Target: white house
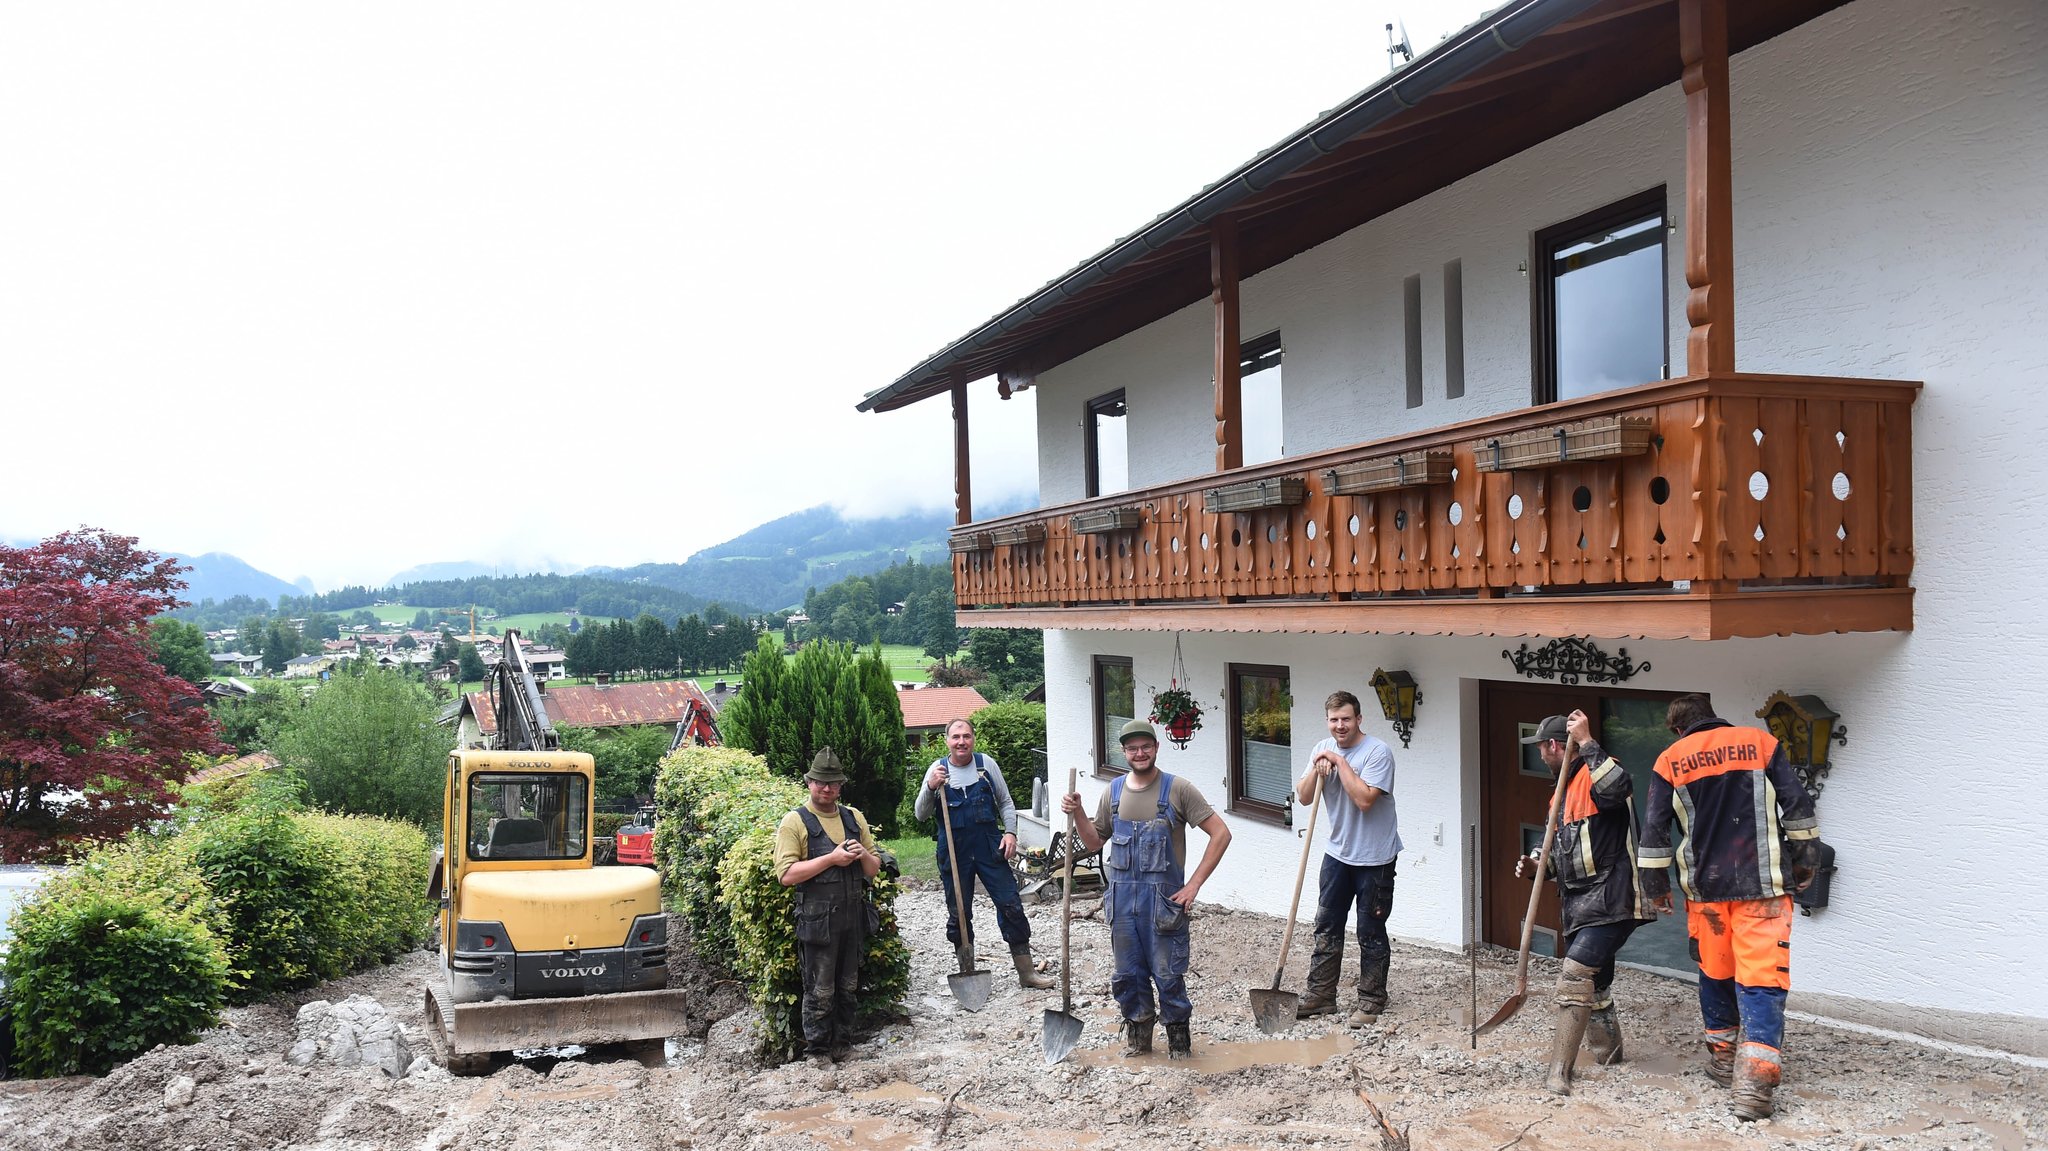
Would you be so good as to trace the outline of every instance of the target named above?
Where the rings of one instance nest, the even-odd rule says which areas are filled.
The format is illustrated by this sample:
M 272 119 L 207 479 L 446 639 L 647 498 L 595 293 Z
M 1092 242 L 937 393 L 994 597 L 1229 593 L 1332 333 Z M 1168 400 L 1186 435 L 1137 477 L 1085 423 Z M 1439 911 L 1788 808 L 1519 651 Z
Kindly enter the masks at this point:
M 255 675 L 260 673 L 262 665 L 262 658 L 260 654 L 250 655 L 231 651 L 212 654 L 211 659 L 217 672 L 224 672 L 237 675 Z
M 1728 720 L 1750 725 L 1778 691 L 1840 714 L 1819 806 L 1823 838 L 1838 851 L 1829 904 L 1796 925 L 1795 1010 L 2048 1057 L 2047 930 L 2031 860 L 2048 808 L 2021 745 L 2048 714 L 2036 676 L 2048 630 L 2048 476 L 2033 454 L 2048 438 L 2048 298 L 2034 282 L 2048 263 L 2048 26 L 2033 0 L 1513 0 L 860 401 L 868 411 L 951 397 L 959 494 L 953 561 L 962 626 L 1045 627 L 1051 764 L 1087 763 L 1090 798 L 1119 768 L 1105 734 L 1178 675 L 1207 703 L 1204 727 L 1163 762 L 1227 808 L 1236 841 L 1204 898 L 1283 913 L 1297 855 L 1285 782 L 1323 731 L 1323 698 L 1340 687 L 1364 697 L 1370 730 L 1395 744 L 1403 840 L 1393 931 L 1412 942 L 1513 944 L 1527 887 L 1511 879 L 1512 858 L 1540 824 L 1549 781 L 1526 767 L 1515 736 L 1546 714 L 1585 706 L 1639 779 L 1663 743 L 1662 706 L 1677 693 L 1708 692 Z M 969 392 L 1007 394 L 1036 388 L 1040 510 L 975 522 L 966 481 Z M 1409 673 L 1421 692 L 1409 740 L 1380 717 L 1374 672 Z M 1682 922 L 1639 931 L 1623 959 L 1686 970 Z

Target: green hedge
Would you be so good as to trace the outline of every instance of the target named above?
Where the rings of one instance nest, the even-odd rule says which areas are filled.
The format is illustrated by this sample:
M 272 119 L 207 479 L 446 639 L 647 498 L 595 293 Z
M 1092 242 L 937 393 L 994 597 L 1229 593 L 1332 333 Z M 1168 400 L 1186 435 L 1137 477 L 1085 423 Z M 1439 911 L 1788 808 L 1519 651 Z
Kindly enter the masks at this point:
M 412 825 L 395 821 L 292 811 L 260 800 L 246 807 L 223 806 L 167 836 L 143 836 L 89 852 L 65 873 L 48 881 L 16 917 L 17 936 L 6 957 L 17 1063 L 26 1075 L 54 1075 L 103 1071 L 160 1043 L 182 1043 L 214 1023 L 223 1002 L 246 1002 L 272 990 L 305 986 L 396 957 L 424 940 L 434 911 L 424 889 L 431 854 L 425 836 Z
M 48 880 L 14 916 L 15 935 L 6 957 L 15 1057 L 11 1071 L 34 1077 L 103 1072 L 162 1043 L 183 1043 L 215 1023 L 229 984 L 229 962 L 217 906 L 193 866 L 188 842 L 139 838 L 89 852 L 64 873 Z
M 665 758 L 656 782 L 657 808 L 655 851 L 662 871 L 664 892 L 671 907 L 689 921 L 695 953 L 728 969 L 738 970 L 730 915 L 719 901 L 720 868 L 727 851 L 746 831 L 764 824 L 772 828 L 783 814 L 803 802 L 807 794 L 803 786 L 771 776 L 763 757 L 739 749 L 684 747 Z
M 807 793 L 801 785 L 771 776 L 763 758 L 731 748 L 682 748 L 665 759 L 657 781 L 656 848 L 670 905 L 689 920 L 696 955 L 731 971 L 747 973 L 748 990 L 763 1019 L 762 1050 L 775 1057 L 793 1057 L 799 1044 L 801 980 L 795 957 L 791 892 L 773 873 L 774 835 L 782 816 L 803 802 Z M 898 886 L 884 875 L 875 890 L 882 910 L 883 931 L 869 942 L 862 966 L 861 1009 L 865 1017 L 893 1011 L 908 987 L 909 954 L 898 936 L 893 903 Z
M 426 935 L 432 912 L 424 888 L 430 857 L 424 834 L 409 825 L 367 817 L 323 815 L 256 806 L 193 828 L 195 861 L 224 914 L 234 975 L 231 999 L 244 1003 L 274 991 L 308 986 L 393 957 L 416 946 Z
M 997 759 L 1015 805 L 1021 810 L 1028 810 L 1032 800 L 1032 782 L 1037 776 L 1037 758 L 1032 751 L 1046 747 L 1047 715 L 1046 704 L 1020 701 L 1007 701 L 990 704 L 976 711 L 969 717 L 975 729 L 977 750 Z

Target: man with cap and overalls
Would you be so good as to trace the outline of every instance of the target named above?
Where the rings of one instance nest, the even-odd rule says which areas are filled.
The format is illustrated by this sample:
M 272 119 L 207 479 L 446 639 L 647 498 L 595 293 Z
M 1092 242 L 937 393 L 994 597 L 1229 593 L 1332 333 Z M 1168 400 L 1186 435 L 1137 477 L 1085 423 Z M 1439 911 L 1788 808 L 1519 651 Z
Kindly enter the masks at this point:
M 1063 796 L 1061 809 L 1076 820 L 1075 832 L 1090 852 L 1110 843 L 1104 909 L 1111 928 L 1115 969 L 1110 988 L 1125 1020 L 1127 1057 L 1151 1052 L 1155 1019 L 1165 1023 L 1171 1059 L 1191 1055 L 1190 1002 L 1184 983 L 1190 955 L 1188 916 L 1203 883 L 1214 872 L 1231 840 L 1229 828 L 1191 782 L 1157 771 L 1158 736 L 1153 724 L 1136 718 L 1123 727 L 1118 737 L 1130 770 L 1103 793 L 1093 820 L 1081 820 L 1082 800 L 1078 793 Z M 1185 828 L 1192 823 L 1209 836 L 1206 850 L 1192 877 L 1185 877 Z
M 865 884 L 879 873 L 880 863 L 869 826 L 858 810 L 837 801 L 846 777 L 838 757 L 827 747 L 818 750 L 806 775 L 809 802 L 785 815 L 777 827 L 775 866 L 781 884 L 795 888 L 795 926 L 803 983 L 801 1014 L 805 1047 L 812 1064 L 823 1065 L 845 1058 L 850 1048 L 866 929 Z
M 1030 930 L 1010 865 L 1016 850 L 1016 807 L 996 761 L 975 750 L 975 733 L 969 719 L 953 719 L 947 728 L 948 754 L 930 764 L 913 806 L 918 820 L 936 819 L 937 857 L 948 898 L 946 936 L 960 958 L 962 971 L 975 969 L 961 930 L 962 914 L 968 918 L 971 939 L 971 896 L 977 876 L 995 905 L 999 930 L 1010 950 L 1021 987 L 1047 989 L 1053 980 L 1037 971 L 1029 949 Z M 950 857 L 946 841 L 950 823 L 954 841 Z M 937 818 L 937 803 L 947 803 L 945 818 Z M 958 876 L 947 863 L 949 858 L 958 862 Z

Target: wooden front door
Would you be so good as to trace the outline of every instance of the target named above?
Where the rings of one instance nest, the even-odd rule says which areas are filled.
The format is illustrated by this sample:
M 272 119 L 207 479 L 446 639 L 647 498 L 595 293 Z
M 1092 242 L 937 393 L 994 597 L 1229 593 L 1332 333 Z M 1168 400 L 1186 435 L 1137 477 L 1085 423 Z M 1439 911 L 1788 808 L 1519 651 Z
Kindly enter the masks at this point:
M 1539 847 L 1556 776 L 1544 765 L 1537 746 L 1519 744 L 1520 737 L 1533 733 L 1544 717 L 1581 709 L 1597 719 L 1600 715 L 1601 694 L 1593 688 L 1490 683 L 1482 685 L 1480 716 L 1482 728 L 1480 858 L 1484 941 L 1512 949 L 1519 948 L 1522 922 L 1528 906 L 1530 880 L 1514 877 L 1515 858 Z M 1545 882 L 1537 911 L 1532 954 L 1555 955 L 1559 913 L 1555 883 Z

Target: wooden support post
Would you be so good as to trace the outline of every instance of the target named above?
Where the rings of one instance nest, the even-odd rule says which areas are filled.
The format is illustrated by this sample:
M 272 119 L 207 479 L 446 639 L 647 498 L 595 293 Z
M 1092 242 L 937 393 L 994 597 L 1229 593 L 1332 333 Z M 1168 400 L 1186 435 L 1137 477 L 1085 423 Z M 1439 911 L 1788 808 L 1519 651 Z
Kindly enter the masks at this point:
M 955 525 L 964 525 L 972 521 L 968 414 L 965 376 L 963 369 L 955 368 L 952 377 L 951 394 L 954 442 L 955 498 Z
M 1216 468 L 1220 472 L 1243 467 L 1243 453 L 1237 228 L 1233 219 L 1224 215 L 1211 224 L 1211 261 L 1215 346 L 1214 356 Z
M 1690 327 L 1686 348 L 1686 375 L 1734 371 L 1732 194 L 1727 13 L 1726 0 L 1680 0 L 1680 41 L 1686 129 L 1686 279 L 1690 290 L 1685 308 Z

